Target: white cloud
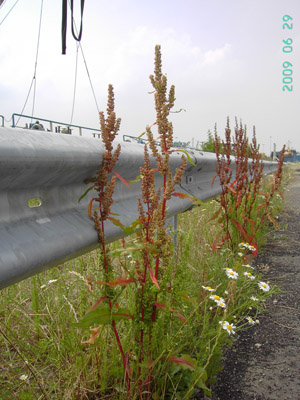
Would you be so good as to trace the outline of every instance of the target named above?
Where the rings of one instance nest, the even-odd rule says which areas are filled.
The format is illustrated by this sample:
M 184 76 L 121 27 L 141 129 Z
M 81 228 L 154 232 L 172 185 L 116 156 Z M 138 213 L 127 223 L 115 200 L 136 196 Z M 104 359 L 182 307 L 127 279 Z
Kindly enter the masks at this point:
M 119 87 L 131 85 L 134 81 L 139 82 L 145 77 L 148 83 L 148 75 L 153 71 L 154 46 L 160 43 L 162 51 L 163 69 L 176 85 L 181 79 L 185 84 L 189 81 L 194 80 L 200 82 L 205 82 L 212 79 L 220 79 L 229 70 L 237 72 L 236 60 L 233 59 L 232 45 L 227 43 L 224 44 L 220 43 L 220 47 L 204 52 L 199 45 L 193 44 L 192 39 L 188 34 L 177 34 L 173 29 L 167 28 L 159 30 L 150 28 L 146 26 L 139 26 L 130 31 L 116 47 L 110 49 L 104 60 L 99 60 L 99 67 L 101 70 L 101 81 L 111 82 Z
M 154 120 L 153 96 L 147 93 L 152 90 L 148 75 L 153 73 L 155 44 L 160 44 L 162 49 L 163 72 L 167 74 L 169 85 L 174 83 L 176 91 L 176 109 L 185 108 L 187 112 L 172 115 L 177 136 L 196 136 L 199 130 L 205 134 L 217 120 L 221 131 L 225 125 L 227 115 L 241 117 L 250 128 L 253 122 L 266 137 L 278 135 L 278 142 L 285 140 L 285 128 L 295 142 L 300 141 L 296 129 L 299 119 L 296 111 L 300 92 L 284 93 L 281 88 L 283 55 L 280 49 L 282 37 L 281 24 L 275 21 L 279 14 L 275 7 L 267 9 L 273 16 L 265 22 L 259 1 L 251 5 L 251 12 L 259 17 L 258 30 L 254 32 L 251 19 L 247 18 L 248 6 L 241 5 L 237 8 L 233 1 L 217 9 L 206 2 L 197 1 L 189 2 L 190 7 L 182 7 L 182 2 L 169 0 L 159 3 L 159 14 L 152 3 L 135 0 L 118 0 L 111 2 L 101 0 L 86 5 L 84 18 L 82 44 L 100 110 L 106 110 L 107 84 L 112 83 L 115 88 L 116 110 L 122 121 L 122 131 L 129 134 L 139 133 Z M 70 118 L 73 97 L 75 66 L 75 43 L 68 25 L 67 56 L 61 56 L 61 8 L 58 2 L 44 2 L 44 8 L 37 73 L 36 110 L 38 116 L 64 121 Z M 37 39 L 40 5 L 34 0 L 28 0 L 18 4 L 0 28 L 1 43 L 0 50 L 1 82 L 2 92 L 1 113 L 8 116 L 13 112 L 21 112 L 33 76 Z M 86 70 L 80 52 L 74 118 L 73 123 L 98 127 L 98 117 Z M 261 38 L 264 31 L 268 31 L 268 42 L 262 42 Z M 295 46 L 291 59 L 294 65 L 298 54 Z M 294 27 L 293 37 L 295 44 L 300 34 Z M 31 105 L 24 111 L 30 114 Z M 27 104 L 33 104 L 31 96 Z M 203 14 L 203 20 L 198 19 Z
M 206 52 L 205 53 L 203 59 L 204 57 L 204 65 L 216 65 L 214 64 L 219 63 L 226 57 L 230 54 L 232 47 L 230 44 L 226 43 L 222 48 L 218 48 L 214 50 L 210 50 Z

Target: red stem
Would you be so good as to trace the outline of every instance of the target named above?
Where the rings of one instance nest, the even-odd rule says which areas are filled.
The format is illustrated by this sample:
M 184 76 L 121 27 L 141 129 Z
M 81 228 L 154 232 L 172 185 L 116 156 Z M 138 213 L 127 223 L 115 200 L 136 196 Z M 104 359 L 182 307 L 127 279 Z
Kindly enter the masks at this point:
M 130 389 L 130 381 L 128 367 L 126 360 L 126 359 L 121 342 L 116 328 L 116 324 L 114 320 L 112 321 L 113 329 L 117 342 L 122 358 L 125 375 L 127 386 L 128 392 Z
M 158 276 L 159 266 L 160 260 L 159 256 L 156 257 L 155 272 L 155 277 L 157 280 Z M 166 210 L 166 204 L 167 202 L 165 198 L 163 199 L 162 210 L 162 218 L 164 221 Z M 156 311 L 157 307 L 154 305 L 153 304 L 152 321 L 153 322 L 155 322 L 156 316 Z M 166 184 L 167 178 L 165 174 L 164 177 L 164 184 L 163 182 L 164 191 L 165 193 L 166 188 Z M 155 300 L 156 302 L 157 300 L 157 295 L 156 293 Z M 165 143 L 165 147 L 166 149 L 166 145 Z
M 130 389 L 130 381 L 127 362 L 117 329 L 115 321 L 113 319 L 112 323 L 113 329 L 119 349 L 121 354 L 123 366 L 124 367 L 125 375 L 127 386 L 128 392 Z M 104 258 L 104 262 L 105 274 L 109 273 L 108 272 L 108 267 L 106 255 L 106 248 L 104 240 L 102 243 L 102 249 Z M 104 222 L 102 218 L 101 219 L 101 223 L 102 233 L 104 237 Z M 109 308 L 112 309 L 111 299 L 108 298 Z M 99 204 L 100 212 L 100 217 L 101 215 L 101 210 L 102 204 L 100 200 Z M 103 188 L 101 194 L 103 197 Z
M 140 351 L 139 362 L 138 373 L 139 393 L 139 397 L 142 398 L 142 391 L 141 370 L 141 364 L 144 358 L 144 331 L 142 328 L 140 331 Z M 145 263 L 144 267 L 144 271 L 142 283 L 141 294 L 141 321 L 144 322 L 144 318 L 145 308 L 143 304 L 144 292 L 145 285 L 146 283 L 147 269 L 148 269 L 147 263 Z M 147 201 L 148 219 L 146 223 L 146 243 L 149 243 L 150 239 L 149 237 L 150 211 L 150 209 L 149 204 L 150 200 L 148 196 Z

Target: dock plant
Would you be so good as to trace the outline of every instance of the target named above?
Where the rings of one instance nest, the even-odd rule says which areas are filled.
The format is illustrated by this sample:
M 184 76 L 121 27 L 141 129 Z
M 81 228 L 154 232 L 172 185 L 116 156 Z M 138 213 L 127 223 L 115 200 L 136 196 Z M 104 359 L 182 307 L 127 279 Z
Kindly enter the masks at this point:
M 253 129 L 253 134 L 251 144 L 248 140 L 246 127 L 236 121 L 233 136 L 231 134 L 229 119 L 227 119 L 227 125 L 225 131 L 225 140 L 221 141 L 215 128 L 215 145 L 217 162 L 216 167 L 216 175 L 213 182 L 217 179 L 218 183 L 221 187 L 221 194 L 218 200 L 220 207 L 213 218 L 217 218 L 224 230 L 215 241 L 214 248 L 222 246 L 225 242 L 229 244 L 232 250 L 237 249 L 240 242 L 245 242 L 250 244 L 254 247 L 253 254 L 257 254 L 260 229 L 265 218 L 267 218 L 275 225 L 277 225 L 276 221 L 271 217 L 270 208 L 271 201 L 275 193 L 281 193 L 279 189 L 281 184 L 283 159 L 285 147 L 283 147 L 276 171 L 269 183 L 271 190 L 266 191 L 264 183 L 268 180 L 263 173 L 263 163 L 256 137 L 255 126 Z M 260 201 L 262 197 L 265 201 Z
M 162 72 L 160 45 L 155 48 L 155 66 L 154 75 L 149 76 L 153 87 L 156 113 L 156 125 L 158 138 L 154 138 L 151 127 L 147 126 L 146 131 L 148 142 L 144 149 L 144 166 L 140 166 L 140 179 L 142 196 L 137 199 L 138 218 L 132 225 L 140 228 L 136 235 L 135 246 L 133 250 L 126 249 L 125 244 L 123 251 L 127 255 L 132 252 L 132 270 L 126 270 L 126 277 L 116 278 L 111 256 L 107 250 L 105 235 L 105 221 L 109 220 L 126 230 L 121 222 L 112 216 L 111 209 L 113 192 L 117 177 L 124 181 L 122 177 L 114 170 L 121 150 L 119 144 L 113 152 L 113 142 L 120 125 L 120 120 L 116 119 L 114 111 L 114 101 L 112 85 L 109 88 L 107 118 L 100 112 L 100 120 L 102 139 L 106 149 L 101 166 L 95 177 L 87 181 L 94 183 L 92 187 L 97 193 L 97 197 L 93 197 L 90 202 L 89 213 L 93 219 L 97 230 L 102 260 L 103 280 L 96 282 L 104 287 L 104 291 L 92 306 L 84 318 L 76 325 L 82 327 L 97 324 L 106 324 L 108 315 L 120 352 L 124 370 L 128 393 L 130 393 L 132 385 L 138 387 L 139 399 L 150 399 L 154 381 L 155 365 L 162 360 L 163 364 L 175 359 L 172 353 L 163 354 L 169 350 L 158 345 L 161 335 L 169 335 L 170 315 L 175 312 L 181 322 L 185 321 L 184 317 L 171 307 L 172 267 L 173 269 L 172 235 L 167 232 L 166 222 L 167 216 L 167 203 L 175 193 L 175 185 L 179 184 L 187 164 L 186 157 L 182 155 L 182 163 L 173 176 L 169 163 L 173 142 L 173 125 L 168 119 L 169 114 L 174 105 L 175 97 L 175 87 L 167 88 L 167 78 Z M 117 321 L 130 319 L 129 325 L 134 339 L 129 348 L 134 357 L 125 352 L 117 328 Z M 135 296 L 134 307 L 121 308 L 115 299 L 119 297 L 117 287 L 131 285 L 135 287 Z M 159 312 L 168 316 L 163 328 L 155 329 Z M 99 327 L 93 329 L 90 341 L 94 339 L 103 328 Z M 155 166 L 151 166 L 149 149 Z M 161 146 L 156 146 L 158 140 Z M 162 181 L 161 185 L 156 183 Z

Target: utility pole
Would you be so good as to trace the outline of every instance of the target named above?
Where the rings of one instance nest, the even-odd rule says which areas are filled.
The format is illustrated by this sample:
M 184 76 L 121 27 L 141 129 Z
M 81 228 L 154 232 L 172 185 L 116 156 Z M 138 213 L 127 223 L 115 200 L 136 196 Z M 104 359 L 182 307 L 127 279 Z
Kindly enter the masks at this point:
M 273 161 L 277 160 L 276 159 L 276 143 L 274 143 L 273 146 L 274 146 L 273 151 Z

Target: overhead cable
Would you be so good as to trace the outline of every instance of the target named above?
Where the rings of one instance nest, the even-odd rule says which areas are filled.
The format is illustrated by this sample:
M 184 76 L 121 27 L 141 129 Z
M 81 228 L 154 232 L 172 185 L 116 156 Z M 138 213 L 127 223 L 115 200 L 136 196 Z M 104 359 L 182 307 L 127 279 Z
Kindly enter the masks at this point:
M 79 43 L 77 43 L 76 46 L 76 56 L 75 73 L 75 78 L 74 85 L 73 98 L 72 109 L 71 116 L 70 125 L 72 125 L 73 117 L 75 102 L 76 93 L 77 83 L 77 79 L 78 61 L 78 57 Z
M 34 78 L 33 76 L 34 82 L 34 87 L 33 100 L 32 111 L 31 115 L 34 115 L 35 100 L 36 88 L 36 76 L 38 57 L 39 50 L 40 36 L 41 28 L 42 16 L 43 4 L 43 0 L 41 0 L 40 20 L 39 23 L 38 39 L 37 46 L 35 63 L 34 74 Z
M 32 108 L 32 116 L 34 113 L 35 100 L 36 88 L 36 75 L 38 58 L 39 48 L 40 38 L 41 28 L 42 16 L 43 4 L 43 0 L 41 0 L 41 8 L 40 13 L 39 26 L 38 37 L 36 54 L 35 61 L 34 73 L 30 86 L 24 105 L 20 114 L 23 114 L 25 108 L 31 92 L 33 85 L 34 87 L 33 103 Z M 21 117 L 19 117 L 17 122 L 16 125 L 17 125 Z
M 74 7 L 73 0 L 70 0 L 71 16 L 71 27 L 73 38 L 80 43 L 82 34 L 83 16 L 84 6 L 85 0 L 80 0 L 81 10 L 81 19 L 79 33 L 75 32 L 76 28 L 75 26 L 74 15 Z M 67 26 L 67 4 L 68 0 L 62 0 L 62 32 L 61 30 L 62 36 L 62 54 L 66 54 L 66 48 Z
M 86 70 L 90 85 L 93 95 L 97 110 L 98 114 L 100 112 L 96 97 L 94 89 L 90 75 L 86 59 L 83 50 L 83 48 L 80 40 L 78 42 L 82 55 Z M 75 72 L 75 82 L 74 86 L 73 103 L 71 120 L 73 119 L 73 115 L 75 100 L 76 89 L 77 75 L 78 52 L 78 45 L 77 47 L 76 61 Z M 80 32 L 78 36 L 75 20 L 73 18 L 75 36 L 81 38 L 81 34 Z M 73 1 L 72 0 L 68 0 L 71 11 L 72 13 L 72 5 Z M 73 25 L 72 28 L 73 30 Z
M 89 71 L 87 64 L 87 62 L 84 55 L 83 50 L 81 43 L 79 43 L 80 48 L 82 53 L 83 58 L 86 69 L 86 70 L 90 84 L 93 95 L 95 102 L 98 113 L 99 113 L 99 108 L 96 97 L 95 93 L 91 79 Z
M 10 9 L 6 15 L 2 20 L 0 23 L 0 27 L 1 25 L 8 16 L 13 9 L 15 7 L 19 0 L 17 0 L 14 4 Z M 3 0 L 0 5 L 0 7 L 2 7 L 4 3 L 4 0 Z

